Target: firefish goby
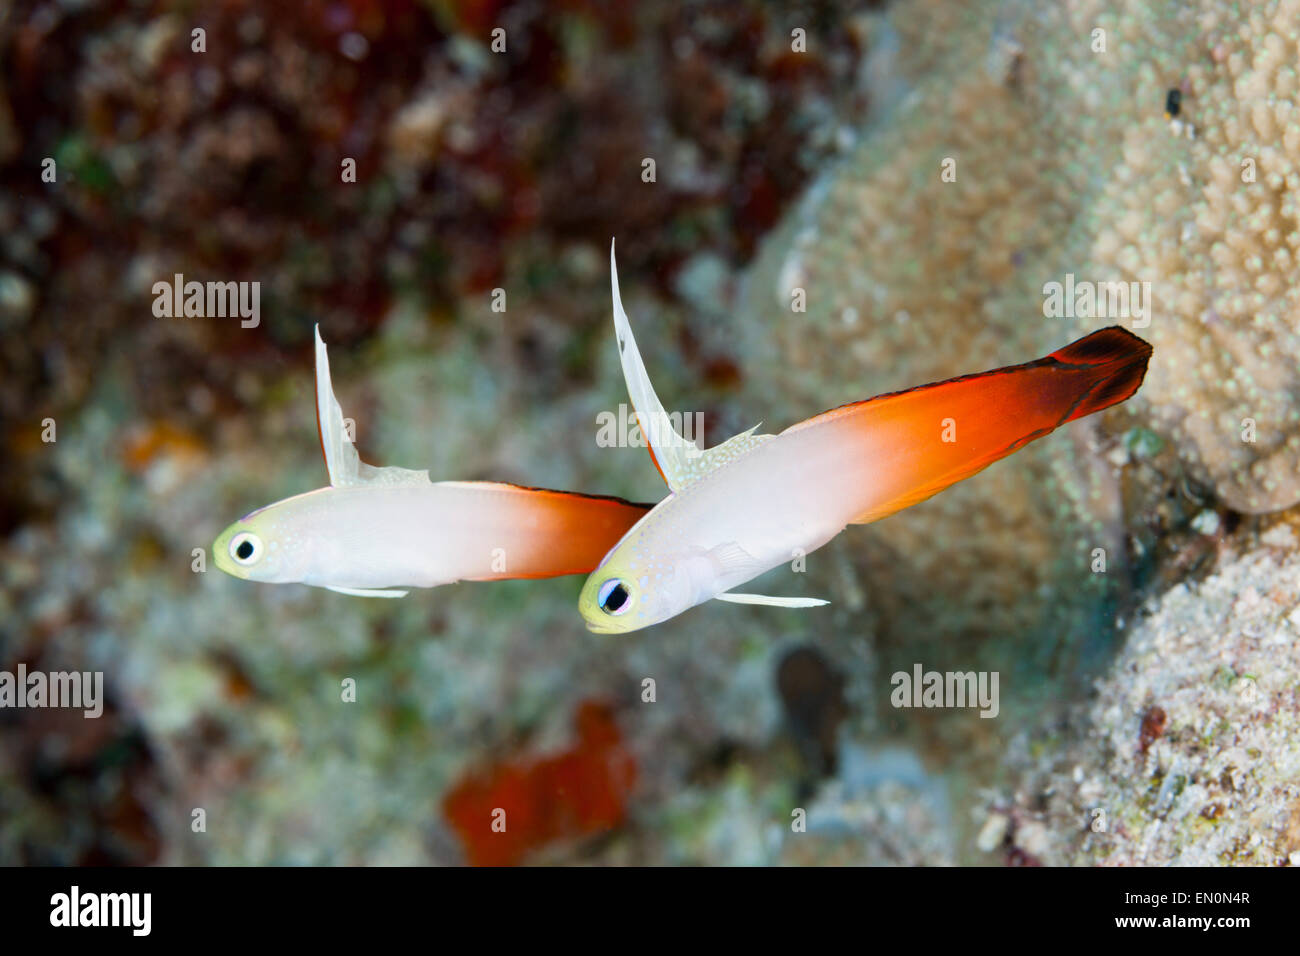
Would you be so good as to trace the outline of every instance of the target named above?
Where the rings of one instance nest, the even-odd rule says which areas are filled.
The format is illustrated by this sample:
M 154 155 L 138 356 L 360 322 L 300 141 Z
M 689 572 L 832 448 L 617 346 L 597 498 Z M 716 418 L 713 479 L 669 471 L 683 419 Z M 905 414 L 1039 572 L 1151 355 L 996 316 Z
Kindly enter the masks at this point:
M 838 407 L 772 435 L 754 434 L 757 427 L 705 452 L 675 432 L 647 376 L 621 300 L 611 248 L 612 297 L 618 347 L 629 394 L 654 458 L 672 492 L 635 524 L 584 583 L 578 607 L 590 631 L 620 634 L 660 623 L 712 598 L 800 608 L 827 602 L 736 594 L 731 590 L 762 573 L 821 547 L 850 525 L 871 523 L 932 496 L 1067 423 L 1131 398 L 1142 383 L 1152 350 L 1148 343 L 1118 326 L 1096 331 L 1036 361 L 921 386 Z
M 620 499 L 490 482 L 431 481 L 427 471 L 371 466 L 361 461 L 345 430 L 342 411 L 332 389 L 326 348 L 317 327 L 315 334 L 316 386 L 318 428 L 330 486 L 283 500 L 250 513 L 226 528 L 214 541 L 214 561 L 221 570 L 238 578 L 267 583 L 302 583 L 352 595 L 383 598 L 403 597 L 411 587 L 433 587 L 458 581 L 539 578 L 590 572 L 603 556 L 650 507 Z

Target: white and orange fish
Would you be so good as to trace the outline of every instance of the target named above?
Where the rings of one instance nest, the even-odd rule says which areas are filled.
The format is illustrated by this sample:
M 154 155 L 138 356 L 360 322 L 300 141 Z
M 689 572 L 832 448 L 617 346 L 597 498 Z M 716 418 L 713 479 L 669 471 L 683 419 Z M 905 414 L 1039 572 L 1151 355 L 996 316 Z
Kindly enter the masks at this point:
M 427 588 L 459 581 L 549 577 L 590 572 L 609 549 L 651 506 L 620 499 L 490 482 L 431 481 L 427 472 L 394 467 L 373 467 L 361 461 L 344 428 L 342 412 L 332 390 L 326 348 L 317 329 L 315 339 L 318 427 L 331 485 L 257 509 L 225 529 L 213 544 L 216 567 L 236 577 L 259 582 L 307 584 L 357 596 L 392 598 L 404 596 L 411 587 Z
M 833 409 L 773 435 L 754 434 L 753 428 L 706 452 L 675 432 L 649 380 L 621 303 L 612 247 L 612 294 L 618 347 L 629 394 L 656 463 L 672 493 L 636 523 L 584 583 L 578 607 L 590 630 L 603 633 L 624 633 L 662 622 L 710 599 L 806 608 L 826 601 L 738 594 L 732 590 L 766 571 L 825 545 L 848 525 L 874 522 L 932 496 L 1072 420 L 1100 411 L 1131 397 L 1142 383 L 1152 347 L 1119 326 L 1099 330 L 1039 360 L 885 395 Z

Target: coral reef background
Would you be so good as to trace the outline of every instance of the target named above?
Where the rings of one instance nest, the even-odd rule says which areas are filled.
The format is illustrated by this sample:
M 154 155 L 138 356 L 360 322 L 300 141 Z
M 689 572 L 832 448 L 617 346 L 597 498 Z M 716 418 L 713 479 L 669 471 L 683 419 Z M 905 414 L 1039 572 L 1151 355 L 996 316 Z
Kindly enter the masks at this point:
M 195 7 L 161 0 L 144 4 L 15 3 L 0 19 L 0 669 L 103 669 L 110 702 L 98 721 L 60 710 L 0 710 L 0 862 L 117 863 L 920 863 L 1298 863 L 1296 511 L 1300 496 L 1300 230 L 1299 3 L 904 1 L 781 8 L 755 2 L 615 4 L 385 0 Z M 193 569 L 194 554 L 240 513 L 325 483 L 312 409 L 311 323 L 322 323 L 339 392 L 366 461 L 429 469 L 434 479 L 500 479 L 655 500 L 663 489 L 642 448 L 599 448 L 595 416 L 626 401 L 611 338 L 606 248 L 617 235 L 624 296 L 660 394 L 670 408 L 703 412 L 708 444 L 762 421 L 773 431 L 847 400 L 1038 356 L 1114 319 L 1046 317 L 1042 287 L 1053 280 L 1150 281 L 1152 368 L 1139 397 L 1102 417 L 1078 422 L 908 512 L 846 534 L 808 558 L 806 574 L 777 571 L 757 585 L 831 598 L 819 612 L 711 605 L 625 641 L 587 634 L 573 610 L 579 579 L 449 587 L 371 603 L 300 586 L 261 587 Z M 1000 672 L 1001 714 L 892 709 L 889 676 L 919 660 L 929 669 Z M 173 277 L 262 283 L 261 320 L 155 318 L 151 285 Z M 498 804 L 518 823 L 504 842 L 483 835 Z M 356 159 L 357 182 L 340 181 L 342 159 Z

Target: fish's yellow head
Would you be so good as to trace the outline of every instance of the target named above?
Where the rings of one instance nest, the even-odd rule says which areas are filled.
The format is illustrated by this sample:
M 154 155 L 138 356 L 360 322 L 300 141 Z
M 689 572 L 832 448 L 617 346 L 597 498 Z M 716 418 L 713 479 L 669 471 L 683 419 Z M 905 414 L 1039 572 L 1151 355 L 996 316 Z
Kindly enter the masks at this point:
M 585 582 L 579 598 L 579 611 L 590 631 L 605 634 L 620 634 L 642 629 L 669 619 L 712 596 L 712 574 L 707 561 L 693 554 L 660 553 L 649 559 L 638 558 L 645 550 L 637 547 L 638 538 L 634 532 L 624 543 L 615 548 Z
M 642 621 L 645 599 L 641 585 L 630 568 L 621 569 L 609 563 L 603 565 L 587 579 L 579 598 L 579 610 L 589 630 L 599 633 L 624 633 L 646 626 Z
M 253 512 L 230 525 L 215 540 L 213 546 L 213 561 L 219 569 L 237 578 L 260 582 L 281 582 L 301 580 L 301 571 L 298 550 L 285 540 L 283 524 L 276 512 L 277 506 L 273 505 Z

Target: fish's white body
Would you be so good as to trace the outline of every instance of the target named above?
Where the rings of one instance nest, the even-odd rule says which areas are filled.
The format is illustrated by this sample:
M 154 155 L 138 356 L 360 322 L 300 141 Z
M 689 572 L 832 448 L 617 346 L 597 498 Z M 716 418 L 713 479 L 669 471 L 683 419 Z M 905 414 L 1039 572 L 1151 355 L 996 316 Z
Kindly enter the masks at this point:
M 364 590 L 406 587 L 429 588 L 464 580 L 488 580 L 584 572 L 588 559 L 580 549 L 562 540 L 571 533 L 574 516 L 561 500 L 541 508 L 537 498 L 546 491 L 490 482 L 426 482 L 424 486 L 410 485 L 327 487 L 281 501 L 244 519 L 256 517 L 261 536 L 269 544 L 256 580 L 279 583 L 297 582 L 315 586 Z M 617 536 L 625 507 L 613 499 L 590 499 L 582 506 L 591 530 Z
M 834 446 L 812 436 L 786 432 L 698 479 L 686 491 L 668 498 L 639 521 L 618 545 L 619 555 L 639 570 L 642 598 L 627 616 L 651 625 L 665 610 L 679 611 L 718 597 L 765 572 L 817 550 L 841 532 L 855 513 L 851 501 L 860 497 L 865 483 L 862 468 L 835 461 Z M 838 481 L 818 479 L 816 468 L 827 468 L 823 475 L 841 474 Z
M 616 336 L 626 384 L 654 459 L 672 492 L 631 528 L 585 583 L 578 606 L 590 630 L 616 634 L 650 626 L 712 599 L 801 608 L 827 602 L 734 593 L 732 589 L 765 572 L 816 551 L 851 524 L 876 521 L 940 492 L 1071 420 L 1099 411 L 1131 396 L 1141 384 L 1152 348 L 1140 338 L 1118 327 L 1099 330 L 1039 360 L 897 392 L 835 408 L 771 436 L 748 431 L 706 451 L 674 432 L 646 373 L 621 302 L 612 250 L 611 275 Z
M 409 587 L 429 588 L 458 581 L 545 577 L 588 572 L 648 507 L 613 498 L 490 482 L 431 481 L 427 472 L 394 467 L 373 467 L 362 462 L 346 434 L 342 412 L 332 391 L 326 349 L 316 330 L 317 413 L 322 446 L 331 486 L 280 501 L 246 515 L 223 531 L 214 544 L 214 561 L 220 569 L 239 578 L 268 583 L 301 583 L 366 597 L 401 598 Z

